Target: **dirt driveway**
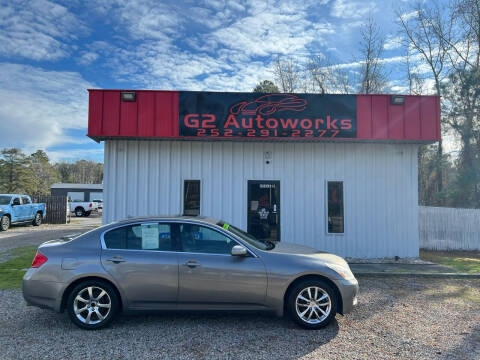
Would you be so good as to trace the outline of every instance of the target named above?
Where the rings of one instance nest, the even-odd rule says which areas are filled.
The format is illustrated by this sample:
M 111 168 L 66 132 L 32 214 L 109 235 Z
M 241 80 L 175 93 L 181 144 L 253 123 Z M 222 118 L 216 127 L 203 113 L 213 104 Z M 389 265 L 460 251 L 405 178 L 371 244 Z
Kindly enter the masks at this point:
M 0 252 L 6 250 L 13 248 L 27 246 L 38 245 L 46 241 L 61 238 L 59 237 L 86 232 L 101 225 L 101 217 L 97 216 L 91 216 L 89 217 L 79 217 L 81 218 L 72 217 L 71 222 L 68 224 L 55 225 L 47 224 L 43 224 L 38 227 L 31 225 L 18 225 L 12 226 L 7 232 L 0 232 Z

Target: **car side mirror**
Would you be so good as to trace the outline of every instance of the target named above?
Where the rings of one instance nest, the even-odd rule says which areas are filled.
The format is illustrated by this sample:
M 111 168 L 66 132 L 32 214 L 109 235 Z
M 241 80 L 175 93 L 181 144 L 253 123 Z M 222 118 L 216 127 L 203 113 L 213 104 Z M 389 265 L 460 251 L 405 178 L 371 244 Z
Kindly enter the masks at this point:
M 246 256 L 248 253 L 247 249 L 244 246 L 240 245 L 236 245 L 232 248 L 231 253 L 231 255 L 234 256 Z
M 14 199 L 13 203 L 12 201 L 12 206 L 19 205 L 20 205 L 20 201 L 18 199 Z

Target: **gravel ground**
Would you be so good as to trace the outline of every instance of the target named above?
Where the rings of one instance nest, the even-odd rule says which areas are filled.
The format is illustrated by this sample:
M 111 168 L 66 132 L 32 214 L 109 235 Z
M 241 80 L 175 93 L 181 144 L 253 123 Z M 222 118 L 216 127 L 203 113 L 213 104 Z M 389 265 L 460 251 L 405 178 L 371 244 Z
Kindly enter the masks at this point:
M 480 280 L 419 279 L 411 278 L 366 279 L 362 278 L 360 282 L 361 292 L 358 309 L 344 317 L 338 315 L 337 320 L 321 331 L 307 331 L 300 329 L 288 320 L 256 314 L 167 314 L 152 316 L 122 316 L 107 329 L 91 332 L 82 331 L 71 324 L 66 315 L 25 306 L 19 290 L 0 292 L 0 346 L 3 359 L 56 359 L 60 358 L 79 359 L 322 359 L 480 359 Z

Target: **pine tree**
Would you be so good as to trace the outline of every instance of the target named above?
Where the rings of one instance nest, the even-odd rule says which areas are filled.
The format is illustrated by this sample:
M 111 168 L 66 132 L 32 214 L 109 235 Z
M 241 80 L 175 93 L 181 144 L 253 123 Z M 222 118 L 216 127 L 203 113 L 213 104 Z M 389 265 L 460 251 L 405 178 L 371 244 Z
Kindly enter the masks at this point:
M 35 185 L 34 194 L 39 195 L 50 195 L 50 188 L 52 184 L 59 181 L 59 177 L 58 173 L 55 168 L 51 165 L 48 157 L 44 150 L 37 150 L 35 153 L 31 154 L 30 158 L 34 174 L 34 179 Z
M 0 166 L 0 192 L 5 193 L 19 193 L 32 194 L 35 189 L 34 173 L 30 159 L 18 148 L 13 148 L 9 149 L 4 149 L 1 151 Z
M 278 93 L 280 92 L 279 89 L 272 81 L 268 80 L 264 80 L 260 82 L 259 83 L 253 90 L 253 92 L 270 93 Z

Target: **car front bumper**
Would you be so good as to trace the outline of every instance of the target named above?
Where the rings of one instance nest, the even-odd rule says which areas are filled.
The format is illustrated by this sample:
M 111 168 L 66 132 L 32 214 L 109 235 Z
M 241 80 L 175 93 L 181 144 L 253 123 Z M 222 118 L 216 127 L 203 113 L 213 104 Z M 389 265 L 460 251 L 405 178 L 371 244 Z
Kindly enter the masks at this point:
M 338 281 L 338 287 L 341 293 L 342 299 L 342 314 L 346 314 L 352 311 L 355 306 L 357 305 L 358 301 L 357 297 L 359 292 L 359 287 L 357 279 L 347 280 L 343 279 L 343 280 Z

